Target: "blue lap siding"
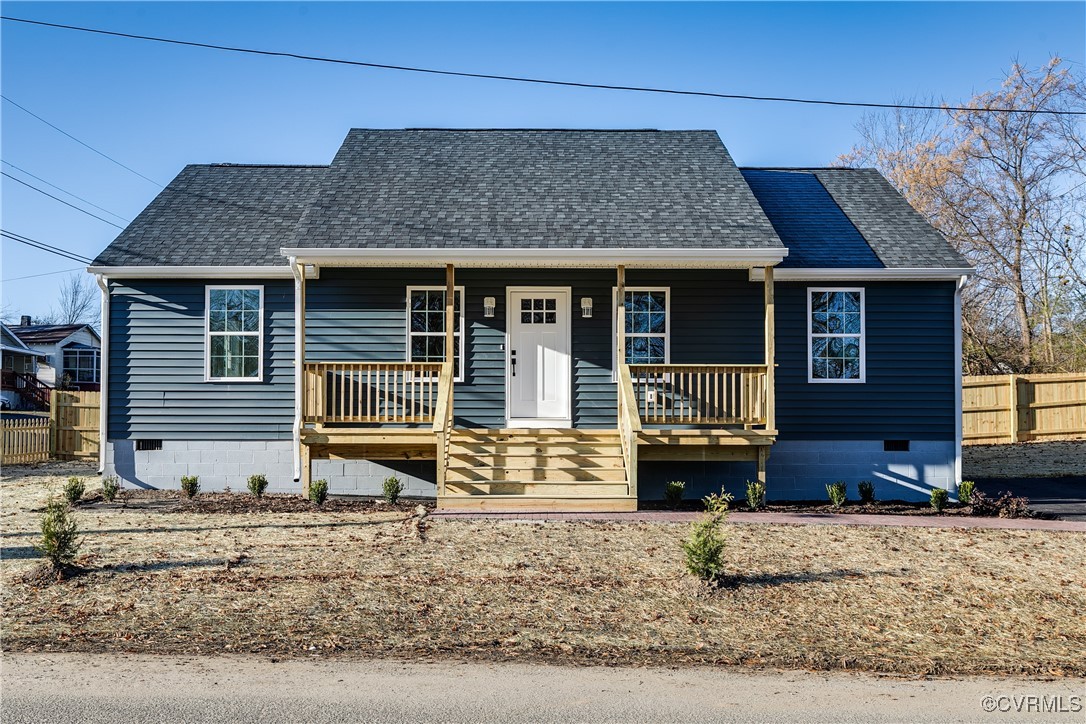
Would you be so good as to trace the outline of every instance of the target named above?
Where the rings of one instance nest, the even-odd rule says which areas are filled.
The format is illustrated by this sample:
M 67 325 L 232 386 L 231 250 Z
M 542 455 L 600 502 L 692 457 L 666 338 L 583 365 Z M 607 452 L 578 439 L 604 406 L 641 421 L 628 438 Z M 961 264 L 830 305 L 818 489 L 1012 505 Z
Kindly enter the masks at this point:
M 782 440 L 953 440 L 954 431 L 953 283 L 881 282 L 840 284 L 777 283 L 777 420 Z M 150 280 L 114 283 L 111 306 L 109 403 L 110 439 L 154 438 L 184 440 L 289 440 L 293 415 L 293 286 L 290 280 L 238 281 L 238 285 L 264 284 L 264 381 L 256 383 L 209 383 L 204 381 L 204 282 Z M 567 286 L 571 288 L 573 426 L 614 428 L 615 388 L 612 378 L 612 292 L 616 277 L 614 270 L 547 270 L 457 269 L 456 284 L 465 288 L 467 359 L 464 382 L 456 384 L 456 425 L 464 427 L 505 426 L 505 307 L 507 286 Z M 307 360 L 406 360 L 406 287 L 444 284 L 443 269 L 326 269 L 307 285 Z M 763 359 L 763 286 L 749 281 L 744 270 L 628 270 L 628 287 L 670 287 L 671 359 L 673 363 L 761 363 Z M 806 293 L 807 286 L 858 286 L 866 288 L 867 382 L 863 384 L 809 384 L 807 378 Z M 595 314 L 586 320 L 580 312 L 580 298 L 592 297 Z M 483 316 L 483 298 L 494 296 L 498 305 L 493 318 Z

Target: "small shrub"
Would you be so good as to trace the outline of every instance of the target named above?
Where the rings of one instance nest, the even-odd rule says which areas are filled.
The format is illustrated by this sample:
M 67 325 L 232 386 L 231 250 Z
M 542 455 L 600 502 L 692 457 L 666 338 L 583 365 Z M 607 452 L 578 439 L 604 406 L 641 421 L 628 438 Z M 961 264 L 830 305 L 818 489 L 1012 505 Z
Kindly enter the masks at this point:
M 748 480 L 746 484 L 747 501 L 747 507 L 752 510 L 759 510 L 765 507 L 766 487 L 764 483 L 759 481 L 750 481 Z
M 693 524 L 689 536 L 682 544 L 685 560 L 685 565 L 689 573 L 707 582 L 712 582 L 719 579 L 723 570 L 723 554 L 726 542 L 723 530 L 723 524 L 727 517 L 732 496 L 723 491 L 719 494 L 711 494 L 704 499 L 708 513 L 706 518 Z
M 390 476 L 383 481 L 383 490 L 382 494 L 385 501 L 390 505 L 394 505 L 398 502 L 400 494 L 403 492 L 404 487 L 402 481 L 395 476 Z
M 68 505 L 62 500 L 53 497 L 48 502 L 40 521 L 41 531 L 41 540 L 34 546 L 51 564 L 56 571 L 62 571 L 65 566 L 70 565 L 78 554 L 81 544 L 78 534 L 78 528 Z
M 191 499 L 198 493 L 200 488 L 198 476 L 182 476 L 180 480 L 180 488 L 187 498 Z
M 858 483 L 858 491 L 861 503 L 870 503 L 874 502 L 874 486 L 872 482 L 867 480 L 863 480 Z
M 829 500 L 834 508 L 841 508 L 847 500 L 847 489 L 845 481 L 837 481 L 831 484 L 825 486 Z
M 964 505 L 968 505 L 970 504 L 974 494 L 975 482 L 970 480 L 963 480 L 958 487 L 958 498 L 960 503 Z
M 718 494 L 710 494 L 703 499 L 707 512 L 711 514 L 725 514 L 730 510 L 730 505 L 734 498 L 731 494 L 723 491 Z
M 114 501 L 120 491 L 120 484 L 117 476 L 106 476 L 102 482 L 102 498 L 108 502 Z
M 1019 518 L 1030 517 L 1028 506 L 1028 499 L 1020 497 L 1015 497 L 1009 492 L 1002 492 L 998 498 L 991 498 L 978 491 L 973 493 L 971 497 L 972 515 L 976 516 L 1008 518 Z
M 63 488 L 63 493 L 64 497 L 70 505 L 76 504 L 82 497 L 85 491 L 85 481 L 79 477 L 71 476 Z
M 670 507 L 675 508 L 681 503 L 685 491 L 686 481 L 670 481 L 666 483 L 664 492 L 666 504 Z
M 930 495 L 930 505 L 936 512 L 941 513 L 944 509 L 948 501 L 949 495 L 947 490 L 940 488 L 932 488 Z
M 262 474 L 256 474 L 249 477 L 247 483 L 248 489 L 252 495 L 259 499 L 262 498 L 268 486 L 267 478 Z
M 328 492 L 328 481 L 325 479 L 320 479 L 310 483 L 309 494 L 310 501 L 319 506 L 326 500 Z

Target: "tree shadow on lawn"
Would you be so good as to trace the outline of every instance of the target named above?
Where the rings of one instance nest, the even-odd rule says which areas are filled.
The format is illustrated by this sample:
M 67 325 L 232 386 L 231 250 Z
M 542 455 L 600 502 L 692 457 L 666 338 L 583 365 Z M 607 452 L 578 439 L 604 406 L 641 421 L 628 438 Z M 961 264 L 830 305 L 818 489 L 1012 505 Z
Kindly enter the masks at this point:
M 134 534 L 143 533 L 207 532 L 226 530 L 279 529 L 304 529 L 370 526 L 404 522 L 412 517 L 411 516 L 387 520 L 365 521 L 344 521 L 317 523 L 218 525 L 211 526 L 165 527 L 90 529 L 80 530 L 80 536 L 126 533 Z M 39 536 L 41 532 L 33 531 L 0 534 L 0 538 L 22 538 Z

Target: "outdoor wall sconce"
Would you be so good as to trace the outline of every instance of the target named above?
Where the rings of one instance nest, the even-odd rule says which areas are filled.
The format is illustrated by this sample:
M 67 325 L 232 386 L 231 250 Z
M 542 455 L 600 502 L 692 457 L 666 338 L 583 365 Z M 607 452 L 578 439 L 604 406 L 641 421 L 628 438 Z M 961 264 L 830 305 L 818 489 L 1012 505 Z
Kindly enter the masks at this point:
M 484 312 L 484 317 L 489 318 L 493 318 L 495 315 L 496 302 L 495 297 L 485 297 L 483 302 Z
M 592 318 L 593 303 L 592 299 L 589 297 L 582 297 L 581 300 L 582 318 Z

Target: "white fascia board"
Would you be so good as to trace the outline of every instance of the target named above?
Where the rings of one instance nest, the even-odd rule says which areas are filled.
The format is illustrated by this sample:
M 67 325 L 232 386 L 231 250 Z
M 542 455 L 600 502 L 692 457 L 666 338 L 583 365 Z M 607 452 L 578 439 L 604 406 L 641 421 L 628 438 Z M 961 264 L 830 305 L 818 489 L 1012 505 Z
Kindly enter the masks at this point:
M 17 354 L 29 356 L 35 356 L 44 357 L 49 355 L 46 353 L 34 350 L 27 347 L 13 347 L 4 344 L 0 344 L 0 351 L 7 352 L 13 354 Z
M 113 279 L 150 279 L 154 278 L 179 279 L 293 279 L 294 273 L 290 266 L 213 266 L 89 266 L 87 272 Z M 315 274 L 314 270 L 306 269 L 306 278 L 313 278 Z
M 343 249 L 321 248 L 282 248 L 281 253 L 286 257 L 292 257 L 303 263 L 318 266 L 387 266 L 438 267 L 450 264 L 461 267 L 610 267 L 617 266 L 658 268 L 669 267 L 746 268 L 753 266 L 772 266 L 781 262 L 788 252 L 784 249 L 607 249 L 566 248 L 534 249 L 503 248 L 483 249 L 433 248 L 417 249 L 387 248 Z
M 775 281 L 918 281 L 949 280 L 958 281 L 975 273 L 972 268 L 788 268 L 784 269 L 776 268 L 774 272 Z M 764 281 L 764 271 L 759 268 L 751 268 L 749 275 L 750 281 Z

